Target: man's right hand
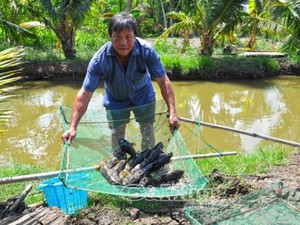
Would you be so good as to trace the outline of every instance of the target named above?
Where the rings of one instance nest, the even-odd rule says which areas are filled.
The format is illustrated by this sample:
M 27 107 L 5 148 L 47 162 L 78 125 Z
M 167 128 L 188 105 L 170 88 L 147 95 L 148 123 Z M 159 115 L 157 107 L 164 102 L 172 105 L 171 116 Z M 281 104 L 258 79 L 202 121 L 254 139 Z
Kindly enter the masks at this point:
M 62 140 L 65 145 L 66 141 L 68 141 L 68 143 L 70 146 L 73 140 L 76 136 L 76 129 L 72 128 L 69 128 L 61 137 Z

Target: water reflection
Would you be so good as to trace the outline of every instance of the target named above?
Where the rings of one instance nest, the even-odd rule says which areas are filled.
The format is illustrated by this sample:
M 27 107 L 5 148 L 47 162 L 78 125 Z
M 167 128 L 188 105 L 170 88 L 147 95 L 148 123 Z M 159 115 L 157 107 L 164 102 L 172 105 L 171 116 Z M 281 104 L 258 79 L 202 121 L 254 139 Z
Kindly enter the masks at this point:
M 178 110 L 178 114 L 182 117 L 197 121 L 203 121 L 247 131 L 298 142 L 300 138 L 300 127 L 298 102 L 300 98 L 300 78 L 294 77 L 286 77 L 273 79 L 257 81 L 223 82 L 206 82 L 202 81 L 180 82 L 173 82 Z M 11 108 L 15 113 L 14 118 L 7 124 L 8 130 L 0 139 L 0 165 L 8 165 L 18 163 L 27 163 L 59 168 L 62 150 L 62 143 L 60 139 L 62 132 L 62 125 L 58 110 L 60 105 L 72 105 L 76 94 L 80 87 L 81 83 L 61 84 L 57 82 L 31 82 L 23 92 L 23 96 L 1 106 L 5 108 Z M 181 132 L 191 152 L 197 153 L 211 150 L 203 148 L 204 144 L 210 144 L 220 151 L 237 151 L 250 152 L 262 144 L 275 144 L 270 142 L 240 134 L 204 127 L 200 127 L 182 122 Z M 93 97 L 89 107 L 101 109 L 103 96 L 101 86 Z M 206 143 L 198 143 L 199 132 Z M 162 98 L 156 84 L 158 99 Z M 189 139 L 193 135 L 197 137 Z

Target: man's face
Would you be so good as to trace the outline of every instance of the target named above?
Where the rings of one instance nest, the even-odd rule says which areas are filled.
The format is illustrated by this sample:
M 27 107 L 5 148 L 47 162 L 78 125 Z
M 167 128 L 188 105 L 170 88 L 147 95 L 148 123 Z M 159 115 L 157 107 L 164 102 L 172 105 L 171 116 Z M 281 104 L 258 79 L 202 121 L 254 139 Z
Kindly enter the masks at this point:
M 110 38 L 114 49 L 119 57 L 125 57 L 129 56 L 130 53 L 133 48 L 135 40 L 135 37 L 134 32 L 128 29 L 125 29 L 118 33 L 114 32 L 113 32 Z

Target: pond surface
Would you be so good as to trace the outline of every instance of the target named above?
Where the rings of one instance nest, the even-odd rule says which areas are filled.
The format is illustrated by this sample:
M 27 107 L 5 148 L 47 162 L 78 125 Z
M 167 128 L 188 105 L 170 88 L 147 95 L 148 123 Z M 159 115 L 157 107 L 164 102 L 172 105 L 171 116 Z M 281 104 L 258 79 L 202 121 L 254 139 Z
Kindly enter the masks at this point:
M 177 105 L 178 115 L 187 119 L 215 124 L 296 142 L 300 142 L 300 122 L 299 118 L 300 112 L 299 104 L 300 94 L 300 77 L 285 77 L 253 81 L 218 82 L 198 81 L 181 82 L 173 80 L 173 84 Z M 52 168 L 59 169 L 63 147 L 60 137 L 63 131 L 58 109 L 62 105 L 72 106 L 75 96 L 80 88 L 81 82 L 74 83 L 41 81 L 36 82 L 29 82 L 25 84 L 26 88 L 22 92 L 22 96 L 10 102 L 2 105 L 14 111 L 15 115 L 7 125 L 8 131 L 0 137 L 0 167 L 16 164 L 26 164 L 39 165 Z M 187 143 L 188 147 L 192 153 L 201 154 L 198 142 L 190 138 L 194 135 L 201 136 L 202 141 L 204 140 L 218 150 L 223 152 L 232 151 L 247 153 L 251 152 L 263 145 L 283 145 L 274 142 L 232 132 L 202 126 L 198 127 L 194 125 L 183 122 L 180 130 Z M 102 107 L 103 88 L 99 87 L 96 92 L 89 107 Z M 154 83 L 157 93 L 157 99 L 162 99 L 158 86 Z M 204 150 L 210 152 L 212 150 Z

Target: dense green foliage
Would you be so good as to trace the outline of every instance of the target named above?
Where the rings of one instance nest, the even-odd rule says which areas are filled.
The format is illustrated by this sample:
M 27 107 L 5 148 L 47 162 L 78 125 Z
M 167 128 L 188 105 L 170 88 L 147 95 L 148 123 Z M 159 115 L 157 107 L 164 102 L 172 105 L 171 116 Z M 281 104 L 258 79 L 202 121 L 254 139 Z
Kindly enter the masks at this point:
M 28 48 L 33 48 L 27 52 L 45 52 L 59 55 L 59 60 L 77 57 L 87 58 L 86 50 L 95 49 L 107 40 L 107 22 L 109 17 L 121 11 L 130 11 L 137 19 L 139 27 L 139 36 L 146 37 L 155 37 L 166 36 L 183 38 L 185 42 L 182 48 L 183 52 L 190 47 L 189 38 L 194 37 L 198 38 L 201 43 L 198 49 L 198 54 L 209 55 L 215 54 L 215 46 L 221 48 L 227 45 L 238 45 L 242 36 L 248 38 L 243 47 L 254 49 L 262 47 L 257 45 L 257 37 L 262 37 L 276 41 L 280 40 L 283 44 L 280 50 L 296 55 L 300 47 L 299 35 L 300 29 L 300 23 L 299 0 L 290 0 L 286 1 L 278 0 L 259 1 L 251 0 L 242 0 L 226 1 L 220 0 L 208 1 L 204 0 L 198 1 L 160 1 L 138 0 L 133 1 L 117 0 L 93 1 L 89 0 L 81 1 L 54 0 L 50 1 L 5 0 L 0 2 L 0 38 L 1 42 L 0 49 L 5 49 L 12 46 L 22 45 Z

